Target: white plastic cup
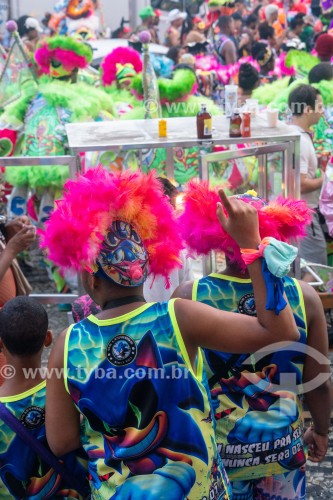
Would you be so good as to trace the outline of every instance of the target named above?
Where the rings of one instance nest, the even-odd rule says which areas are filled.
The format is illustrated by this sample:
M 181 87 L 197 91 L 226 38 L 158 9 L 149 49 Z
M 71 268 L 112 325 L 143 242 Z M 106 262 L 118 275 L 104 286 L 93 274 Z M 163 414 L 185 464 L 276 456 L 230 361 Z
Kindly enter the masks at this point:
M 259 101 L 256 99 L 248 98 L 250 99 L 246 99 L 245 103 L 246 109 L 250 112 L 252 116 L 256 116 L 258 112 L 259 106 Z
M 225 88 L 225 114 L 227 118 L 230 118 L 233 114 L 234 112 L 237 107 L 238 97 L 238 86 L 236 85 L 226 85 Z
M 274 109 L 268 108 L 267 111 L 267 126 L 270 128 L 276 128 L 278 123 L 278 113 L 279 113 L 278 109 Z

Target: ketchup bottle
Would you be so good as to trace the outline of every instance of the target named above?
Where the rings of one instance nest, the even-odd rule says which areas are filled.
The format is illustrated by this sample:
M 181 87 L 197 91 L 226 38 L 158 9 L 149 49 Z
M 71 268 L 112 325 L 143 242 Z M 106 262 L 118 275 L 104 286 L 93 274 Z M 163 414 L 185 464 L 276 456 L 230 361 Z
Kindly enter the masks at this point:
M 251 113 L 249 112 L 244 112 L 242 116 L 242 124 L 241 131 L 242 137 L 250 137 L 251 135 Z

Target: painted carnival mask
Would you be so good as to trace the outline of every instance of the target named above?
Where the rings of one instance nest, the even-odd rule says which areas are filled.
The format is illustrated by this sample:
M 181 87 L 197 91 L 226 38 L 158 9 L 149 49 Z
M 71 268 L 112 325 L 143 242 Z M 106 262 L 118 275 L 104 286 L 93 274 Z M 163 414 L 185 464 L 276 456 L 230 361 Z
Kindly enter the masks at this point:
M 148 270 L 148 254 L 144 246 L 141 238 L 133 227 L 127 222 L 117 220 L 112 223 L 108 230 L 103 243 L 102 249 L 97 260 L 98 271 L 95 274 L 110 279 L 119 285 L 133 287 L 141 286 L 147 278 Z

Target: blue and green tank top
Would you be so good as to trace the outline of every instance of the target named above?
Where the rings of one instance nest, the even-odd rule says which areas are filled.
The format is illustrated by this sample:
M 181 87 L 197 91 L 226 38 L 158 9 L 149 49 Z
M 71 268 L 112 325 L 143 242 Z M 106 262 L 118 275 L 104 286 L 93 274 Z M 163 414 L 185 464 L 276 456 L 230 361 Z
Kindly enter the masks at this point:
M 216 421 L 216 430 L 218 450 L 231 481 L 245 480 L 279 474 L 298 468 L 305 463 L 306 459 L 303 442 L 303 431 L 301 417 L 302 408 L 300 398 L 307 331 L 305 310 L 302 292 L 297 280 L 287 277 L 284 280 L 285 291 L 300 333 L 300 340 L 287 348 L 268 348 L 256 353 L 233 354 L 204 349 L 204 361 L 210 388 Z M 212 274 L 193 283 L 192 299 L 222 310 L 255 316 L 256 312 L 252 283 L 250 279 L 240 279 L 219 274 Z
M 60 476 L 36 455 L 35 451 L 9 428 L 4 422 L 0 420 L 0 499 L 6 500 L 23 498 L 36 500 L 51 499 L 80 499 L 80 495 L 65 484 Z M 25 392 L 11 397 L 0 397 L 0 400 L 15 417 L 41 442 L 47 446 L 45 427 L 45 411 L 46 383 L 45 381 Z M 73 475 L 84 480 L 87 474 L 86 467 L 87 462 L 84 458 L 84 452 L 80 458 L 76 453 L 71 453 L 63 460 Z
M 83 445 L 89 457 L 89 472 L 93 499 L 122 499 L 141 497 L 149 493 L 149 499 L 157 498 L 198 500 L 228 499 L 230 486 L 217 451 L 214 432 L 214 418 L 211 413 L 207 383 L 203 370 L 202 353 L 198 353 L 195 370 L 191 365 L 175 316 L 174 301 L 146 304 L 126 314 L 113 319 L 101 320 L 92 315 L 68 329 L 65 345 L 65 360 L 66 386 L 74 402 L 83 416 L 85 433 Z

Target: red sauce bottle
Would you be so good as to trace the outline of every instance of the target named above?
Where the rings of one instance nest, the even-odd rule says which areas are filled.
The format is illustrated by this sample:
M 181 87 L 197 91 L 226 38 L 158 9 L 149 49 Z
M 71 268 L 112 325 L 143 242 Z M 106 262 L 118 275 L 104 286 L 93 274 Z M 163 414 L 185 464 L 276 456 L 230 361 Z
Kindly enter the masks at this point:
M 250 137 L 251 135 L 251 113 L 249 112 L 244 112 L 242 116 L 242 125 L 241 129 L 242 137 Z

